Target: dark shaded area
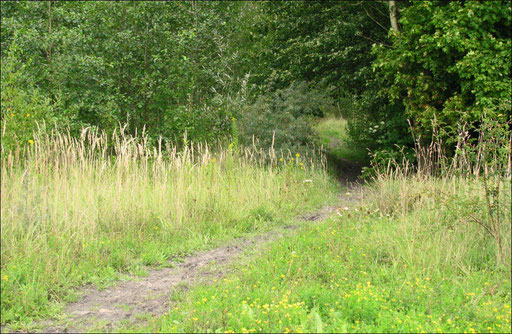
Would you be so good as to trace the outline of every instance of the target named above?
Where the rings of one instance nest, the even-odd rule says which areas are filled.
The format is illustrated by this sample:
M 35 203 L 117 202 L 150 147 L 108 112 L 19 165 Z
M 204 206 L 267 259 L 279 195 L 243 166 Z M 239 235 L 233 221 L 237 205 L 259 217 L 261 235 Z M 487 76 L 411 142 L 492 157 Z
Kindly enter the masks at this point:
M 342 158 L 339 157 L 334 154 L 327 152 L 328 173 L 335 177 L 342 186 L 346 187 L 351 188 L 357 185 L 361 182 L 360 178 L 363 167 L 368 166 L 360 162 L 357 162 Z

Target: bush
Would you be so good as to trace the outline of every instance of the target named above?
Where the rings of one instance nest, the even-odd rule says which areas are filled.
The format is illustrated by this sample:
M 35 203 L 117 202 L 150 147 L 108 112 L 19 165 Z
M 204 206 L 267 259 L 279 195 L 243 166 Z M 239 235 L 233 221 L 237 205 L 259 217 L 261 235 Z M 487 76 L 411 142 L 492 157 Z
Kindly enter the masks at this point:
M 15 43 L 12 43 L 8 51 L 8 57 L 2 62 L 1 71 L 1 120 L 2 142 L 2 151 L 7 151 L 13 148 L 17 144 L 25 145 L 28 144 L 33 144 L 33 133 L 37 128 L 37 123 L 52 122 L 53 110 L 48 99 L 32 86 L 31 78 L 25 72 L 25 65 L 19 60 L 21 52 Z
M 440 127 L 439 134 L 444 142 L 445 149 L 450 149 L 453 155 L 458 131 L 458 125 L 461 120 L 466 122 L 474 129 L 479 128 L 479 122 L 483 115 L 496 118 L 502 115 L 510 115 L 511 103 L 510 94 L 511 78 L 511 39 L 510 28 L 512 19 L 510 2 L 484 2 L 471 1 L 463 2 L 415 2 L 409 7 L 402 9 L 400 22 L 402 26 L 400 33 L 392 37 L 393 48 L 375 46 L 374 52 L 378 56 L 373 68 L 386 76 L 389 84 L 385 90 L 392 100 L 402 102 L 406 109 L 406 114 L 415 130 L 427 144 L 433 135 L 433 118 Z M 501 119 L 506 122 L 506 116 Z
M 411 153 L 414 146 L 413 141 L 402 105 L 398 104 L 390 104 L 382 97 L 376 96 L 378 91 L 374 91 L 374 94 L 364 94 L 361 99 L 356 102 L 354 106 L 354 111 L 348 121 L 348 133 L 355 146 L 367 149 L 374 153 L 381 152 L 377 153 L 382 157 L 385 152 L 390 152 L 390 154 L 394 154 L 404 148 L 405 152 Z M 413 159 L 412 154 L 408 154 L 408 159 Z
M 240 121 L 241 143 L 245 145 L 255 144 L 260 147 L 266 149 L 272 147 L 277 151 L 289 150 L 293 152 L 302 151 L 312 144 L 315 136 L 310 123 L 310 118 L 322 116 L 325 110 L 333 107 L 332 100 L 322 93 L 310 88 L 307 83 L 302 82 L 293 84 L 288 88 L 276 91 L 269 96 L 261 96 L 241 114 Z

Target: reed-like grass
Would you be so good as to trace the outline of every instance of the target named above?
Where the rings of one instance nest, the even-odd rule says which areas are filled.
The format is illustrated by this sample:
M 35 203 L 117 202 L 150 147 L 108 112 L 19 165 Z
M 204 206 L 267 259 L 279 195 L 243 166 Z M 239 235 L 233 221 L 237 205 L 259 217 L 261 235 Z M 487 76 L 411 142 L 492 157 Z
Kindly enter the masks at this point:
M 437 250 L 446 250 L 450 245 L 459 252 L 471 251 L 478 240 L 493 241 L 495 246 L 479 248 L 482 252 L 494 248 L 495 263 L 510 270 L 511 246 L 510 234 L 512 222 L 511 213 L 512 137 L 509 123 L 502 124 L 491 118 L 483 118 L 478 133 L 478 138 L 472 138 L 466 128 L 467 124 L 461 124 L 455 147 L 455 153 L 451 156 L 446 154 L 443 143 L 438 134 L 438 127 L 433 126 L 433 139 L 429 145 L 422 145 L 419 139 L 414 143 L 417 162 L 414 166 L 404 157 L 402 161 L 389 160 L 387 165 L 374 165 L 372 169 L 376 172 L 372 186 L 372 201 L 378 209 L 387 214 L 399 213 L 403 217 L 413 212 L 427 220 L 420 224 L 426 227 L 435 226 L 444 221 L 450 231 L 458 233 L 448 233 L 430 247 L 432 251 Z M 451 235 L 461 236 L 461 240 L 449 239 Z
M 31 146 L 16 150 L 2 156 L 1 194 L 1 214 L 2 324 L 18 322 L 57 312 L 58 301 L 69 301 L 73 296 L 70 288 L 87 283 L 103 284 L 119 277 L 122 272 L 144 273 L 144 265 L 165 264 L 167 258 L 210 247 L 231 238 L 255 231 L 268 229 L 329 199 L 335 190 L 322 165 L 325 159 L 320 156 L 300 156 L 295 151 L 286 156 L 277 156 L 272 149 L 267 152 L 250 149 L 213 149 L 205 144 L 190 145 L 180 149 L 163 142 L 151 147 L 145 136 L 129 137 L 121 130 L 111 136 L 84 128 L 80 138 L 75 138 L 64 132 L 38 136 Z

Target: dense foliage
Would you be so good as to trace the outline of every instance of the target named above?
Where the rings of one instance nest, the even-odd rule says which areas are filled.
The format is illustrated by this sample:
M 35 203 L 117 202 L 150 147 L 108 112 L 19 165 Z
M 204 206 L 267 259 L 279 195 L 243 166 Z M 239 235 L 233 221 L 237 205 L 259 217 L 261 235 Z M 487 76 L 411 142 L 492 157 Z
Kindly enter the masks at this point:
M 328 95 L 321 91 L 317 91 L 308 86 L 306 82 L 294 83 L 288 88 L 277 90 L 271 94 L 261 96 L 243 112 L 241 120 L 241 129 L 243 134 L 242 141 L 245 145 L 255 145 L 262 148 L 272 148 L 278 151 L 287 151 L 296 152 L 311 144 L 314 140 L 311 118 L 323 114 L 333 108 L 332 101 Z
M 145 126 L 153 137 L 161 135 L 165 138 L 182 137 L 184 130 L 195 140 L 213 140 L 217 134 L 229 129 L 230 119 L 221 103 L 214 99 L 218 95 L 225 96 L 240 89 L 239 68 L 244 60 L 237 55 L 237 47 L 245 35 L 239 32 L 244 29 L 244 16 L 239 4 L 230 2 L 214 3 L 175 2 L 169 3 L 134 2 L 94 2 L 80 3 L 47 1 L 49 2 L 15 2 L 2 4 L 2 63 L 18 76 L 17 82 L 3 76 L 2 84 L 13 88 L 2 93 L 2 100 L 16 100 L 13 90 L 25 89 L 24 81 L 33 82 L 45 99 L 49 100 L 54 112 L 70 122 L 74 129 L 90 124 L 110 131 L 120 123 L 127 124 L 131 134 Z M 7 128 L 20 126 L 6 122 L 10 106 L 2 104 L 2 120 Z M 16 105 L 15 109 L 24 109 L 23 105 Z
M 144 128 L 154 142 L 159 136 L 173 140 L 183 138 L 185 132 L 190 140 L 215 142 L 232 134 L 232 118 L 240 119 L 242 142 L 252 142 L 253 135 L 269 145 L 272 133 L 281 133 L 300 147 L 312 141 L 311 130 L 298 109 L 316 109 L 304 112 L 316 117 L 327 111 L 343 115 L 348 121 L 349 132 L 353 143 L 386 159 L 401 149 L 412 154 L 413 135 L 429 143 L 435 130 L 440 134 L 446 149 L 453 153 L 456 136 L 464 129 L 474 137 L 483 117 L 493 117 L 502 125 L 510 119 L 511 52 L 511 5 L 507 1 L 398 2 L 398 27 L 391 29 L 389 2 L 316 2 L 78 2 L 2 2 L 2 125 L 5 149 L 16 142 L 29 144 L 37 122 L 69 126 L 75 135 L 82 126 L 93 126 L 110 132 L 120 124 L 127 124 L 128 131 L 133 134 Z M 291 96 L 278 96 L 291 91 Z
M 455 2 L 418 2 L 402 11 L 401 23 L 403 28 L 399 34 L 392 37 L 394 47 L 389 49 L 377 48 L 378 58 L 374 66 L 382 71 L 391 85 L 383 88 L 394 101 L 400 101 L 406 106 L 406 114 L 413 122 L 413 126 L 421 135 L 429 137 L 432 132 L 433 122 L 439 127 L 441 136 L 450 143 L 454 141 L 463 124 L 467 123 L 468 128 L 477 128 L 483 117 L 493 117 L 504 121 L 510 117 L 511 103 L 511 29 L 512 10 L 510 2 L 483 2 L 471 1 Z
M 144 274 L 149 266 L 167 266 L 169 257 L 177 261 L 187 254 L 241 237 L 244 245 L 252 244 L 247 234 L 282 229 L 296 236 L 286 237 L 228 279 L 212 286 L 191 287 L 186 297 L 144 331 L 391 332 L 399 331 L 510 332 L 510 220 L 512 40 L 512 5 L 510 1 L 222 1 L 47 1 L 1 1 L 1 146 L 1 330 L 34 331 L 32 320 L 53 316 L 71 326 L 72 318 L 62 317 L 63 304 L 76 299 L 76 287 L 90 283 L 103 287 L 127 273 Z M 361 174 L 374 179 L 361 198 L 351 190 L 338 198 L 337 218 L 314 224 L 330 211 L 340 186 L 327 173 L 327 162 L 347 182 L 360 176 L 361 165 L 370 164 Z M 228 262 L 193 264 L 202 280 Z M 329 204 L 302 222 L 309 228 L 295 230 L 298 215 Z M 131 324 L 127 317 L 113 327 L 97 319 L 103 330 Z M 235 245 L 227 248 L 232 257 L 244 248 Z M 109 308 L 93 308 L 109 317 Z M 176 294 L 189 287 L 177 283 Z M 330 152 L 320 151 L 314 143 L 324 145 Z M 117 303 L 114 308 L 131 308 Z M 190 282 L 200 282 L 180 274 Z

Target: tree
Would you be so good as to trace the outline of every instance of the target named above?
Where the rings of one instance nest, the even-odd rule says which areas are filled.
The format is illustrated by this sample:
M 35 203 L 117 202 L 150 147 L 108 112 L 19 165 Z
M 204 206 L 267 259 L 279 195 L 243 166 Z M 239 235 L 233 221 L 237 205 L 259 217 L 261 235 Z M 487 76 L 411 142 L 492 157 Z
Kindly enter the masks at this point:
M 510 91 L 511 83 L 511 7 L 509 2 L 498 2 L 455 1 L 453 2 L 417 2 L 402 10 L 400 21 L 402 29 L 397 36 L 392 36 L 393 48 L 376 47 L 378 57 L 374 67 L 383 74 L 390 84 L 389 89 L 383 86 L 383 90 L 390 96 L 391 100 L 403 102 L 406 108 L 406 116 L 410 118 L 417 134 L 430 142 L 434 120 L 440 128 L 441 139 L 446 143 L 447 148 L 452 145 L 459 130 L 460 123 L 467 123 L 469 127 L 477 128 L 483 116 L 497 118 L 504 122 L 510 114 L 511 104 Z

